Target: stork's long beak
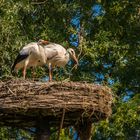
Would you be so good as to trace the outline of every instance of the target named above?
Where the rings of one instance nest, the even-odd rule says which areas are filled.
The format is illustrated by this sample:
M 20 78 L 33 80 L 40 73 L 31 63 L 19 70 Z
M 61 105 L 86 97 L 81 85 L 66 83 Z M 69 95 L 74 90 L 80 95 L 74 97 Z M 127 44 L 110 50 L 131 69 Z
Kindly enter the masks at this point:
M 49 41 L 45 40 L 39 40 L 38 43 L 38 45 L 45 45 L 49 44 Z
M 74 62 L 77 64 L 75 65 L 79 65 L 78 60 L 74 54 L 73 57 L 72 55 Z
M 44 45 L 49 44 L 49 41 L 45 40 L 42 42 Z

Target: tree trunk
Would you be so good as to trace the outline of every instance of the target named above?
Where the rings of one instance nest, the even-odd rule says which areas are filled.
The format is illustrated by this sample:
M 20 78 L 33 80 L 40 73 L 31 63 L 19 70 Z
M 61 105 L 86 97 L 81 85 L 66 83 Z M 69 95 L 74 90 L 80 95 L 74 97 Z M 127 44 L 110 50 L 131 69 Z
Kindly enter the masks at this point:
M 39 122 L 37 126 L 37 131 L 35 140 L 49 140 L 50 138 L 50 128 L 49 124 L 45 122 L 43 120 Z
M 79 124 L 75 126 L 75 130 L 76 129 L 78 134 L 80 138 L 80 140 L 91 140 L 92 132 L 92 125 L 91 121 L 87 120 L 83 120 L 85 121 L 81 121 L 80 123 L 77 123 Z

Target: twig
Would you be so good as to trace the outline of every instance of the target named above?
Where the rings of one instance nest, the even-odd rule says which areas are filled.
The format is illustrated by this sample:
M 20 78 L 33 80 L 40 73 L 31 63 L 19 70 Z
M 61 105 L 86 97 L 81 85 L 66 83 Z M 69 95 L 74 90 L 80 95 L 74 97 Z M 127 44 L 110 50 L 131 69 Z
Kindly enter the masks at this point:
M 43 4 L 47 2 L 47 0 L 40 2 L 33 2 L 30 4 L 37 5 Z
M 79 61 L 79 58 L 82 53 L 82 47 L 83 46 L 79 45 L 80 47 L 80 51 L 77 58 L 78 58 Z
M 63 112 L 60 125 L 60 128 L 59 128 L 57 140 L 60 140 L 60 135 L 63 125 L 65 113 L 65 108 L 63 108 Z
M 9 92 L 13 95 L 15 96 L 15 94 L 6 84 L 6 88 L 7 87 Z

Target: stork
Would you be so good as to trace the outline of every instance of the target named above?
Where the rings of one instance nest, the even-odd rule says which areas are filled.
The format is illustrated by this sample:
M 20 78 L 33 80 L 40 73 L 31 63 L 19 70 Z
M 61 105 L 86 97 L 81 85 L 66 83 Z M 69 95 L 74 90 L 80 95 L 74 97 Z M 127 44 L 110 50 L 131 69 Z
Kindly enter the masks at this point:
M 74 60 L 77 65 L 78 65 L 78 59 L 76 58 L 75 51 L 71 48 L 67 49 L 67 50 L 62 46 L 58 44 L 54 43 L 48 43 L 48 41 L 42 40 L 41 40 L 39 44 L 40 44 L 44 45 L 44 49 L 46 60 L 47 65 L 48 63 L 49 69 L 49 81 L 52 81 L 52 67 L 56 66 L 60 67 L 64 67 L 68 62 L 70 59 L 70 58 Z
M 40 42 L 32 42 L 24 46 L 20 51 L 17 57 L 16 58 L 11 70 L 12 73 L 15 70 L 23 69 L 23 78 L 25 79 L 26 74 L 26 70 L 28 67 L 32 67 L 41 66 L 45 64 L 46 64 L 46 60 L 43 46 L 39 45 L 41 40 L 38 41 Z

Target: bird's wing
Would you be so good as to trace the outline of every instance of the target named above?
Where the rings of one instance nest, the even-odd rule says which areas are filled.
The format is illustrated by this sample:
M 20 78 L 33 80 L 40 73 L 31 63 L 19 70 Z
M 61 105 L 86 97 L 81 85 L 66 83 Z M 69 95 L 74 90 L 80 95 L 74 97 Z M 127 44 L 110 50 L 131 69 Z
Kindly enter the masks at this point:
M 58 51 L 56 49 L 50 48 L 46 48 L 45 51 L 45 53 L 47 60 L 51 60 L 52 59 L 58 55 Z
M 13 71 L 16 65 L 27 58 L 30 54 L 31 50 L 32 52 L 33 45 L 35 45 L 35 43 L 30 43 L 28 44 L 22 48 L 15 60 L 13 65 L 11 69 L 11 71 Z
M 58 44 L 52 43 L 49 44 L 44 46 L 44 48 L 55 48 L 57 45 Z
M 44 48 L 53 50 L 54 52 L 54 50 L 57 51 L 58 55 L 62 56 L 63 55 L 66 53 L 66 49 L 62 46 L 58 44 L 52 43 L 50 44 L 49 44 L 45 46 L 44 47 Z
M 16 65 L 17 64 L 24 60 L 32 53 L 36 55 L 38 55 L 38 51 L 39 53 L 37 42 L 32 42 L 28 44 L 23 47 L 19 53 L 16 59 L 15 60 L 15 61 L 12 67 L 11 71 L 13 71 Z
M 20 54 L 19 52 L 19 54 L 16 58 L 12 67 L 11 71 L 13 71 L 16 65 L 17 64 L 28 57 L 30 55 L 28 54 Z

